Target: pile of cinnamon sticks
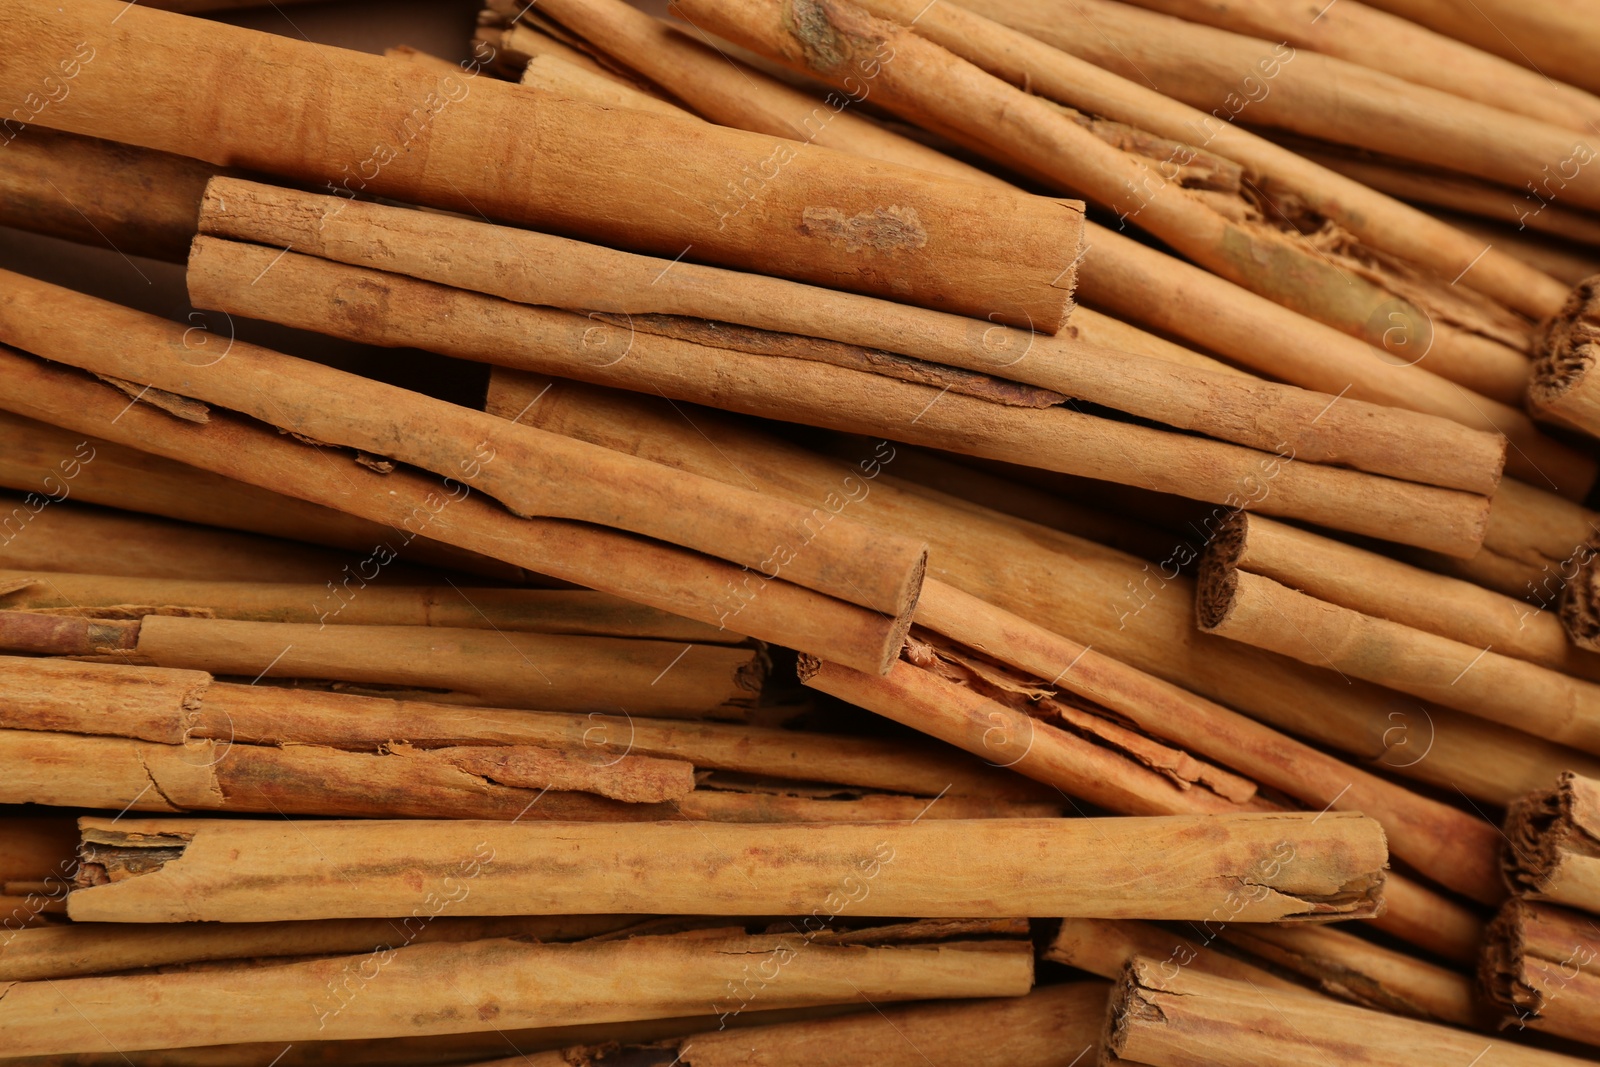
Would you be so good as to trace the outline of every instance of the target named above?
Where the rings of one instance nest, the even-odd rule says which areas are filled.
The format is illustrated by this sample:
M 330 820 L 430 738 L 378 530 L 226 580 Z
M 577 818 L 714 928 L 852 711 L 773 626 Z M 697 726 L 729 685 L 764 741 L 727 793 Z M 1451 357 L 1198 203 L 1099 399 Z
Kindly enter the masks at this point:
M 210 0 L 4 0 L 0 12 L 0 592 L 0 1064 L 1002 1065 L 1565 1064 L 1600 1058 L 1600 521 L 1600 80 L 1600 27 L 1555 0 L 1477 0 L 1470 15 L 1411 0 L 1301 7 L 1282 0 L 744 0 L 461 2 L 437 30 L 402 40 L 382 10 Z

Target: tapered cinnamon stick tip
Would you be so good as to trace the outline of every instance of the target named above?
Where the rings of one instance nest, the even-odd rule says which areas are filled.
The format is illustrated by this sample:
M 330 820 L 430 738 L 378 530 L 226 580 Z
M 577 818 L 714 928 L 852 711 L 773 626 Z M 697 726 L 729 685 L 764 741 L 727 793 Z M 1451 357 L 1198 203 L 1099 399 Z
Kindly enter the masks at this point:
M 1600 377 L 1591 373 L 1600 352 L 1600 274 L 1584 280 L 1573 289 L 1562 309 L 1545 322 L 1536 335 L 1528 392 L 1528 404 L 1533 414 L 1575 427 L 1591 434 L 1600 434 Z

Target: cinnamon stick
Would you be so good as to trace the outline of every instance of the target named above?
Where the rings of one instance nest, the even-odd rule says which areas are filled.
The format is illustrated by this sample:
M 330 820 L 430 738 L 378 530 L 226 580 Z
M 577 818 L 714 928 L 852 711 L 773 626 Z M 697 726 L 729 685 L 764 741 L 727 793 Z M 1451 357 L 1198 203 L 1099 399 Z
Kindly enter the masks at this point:
M 1113 992 L 1106 1033 L 1107 1063 L 1127 1062 L 1159 1067 L 1218 1062 L 1254 1067 L 1312 1060 L 1335 1048 L 1343 1058 L 1381 1062 L 1385 1058 L 1443 1067 L 1492 1054 L 1494 1062 L 1520 1067 L 1558 1067 L 1587 1061 L 1426 1022 L 1312 998 L 1280 994 L 1244 983 L 1187 970 L 1172 977 L 1157 974 L 1157 961 L 1141 957 L 1132 962 Z
M 1525 4 L 1491 0 L 1468 12 L 1457 11 L 1453 5 L 1435 0 L 1375 0 L 1375 6 L 1392 11 L 1530 68 L 1535 65 L 1530 56 L 1536 54 L 1547 75 L 1600 93 L 1600 79 L 1595 76 L 1592 61 L 1597 42 L 1592 25 L 1581 12 L 1551 0 Z
M 1600 390 L 1590 372 L 1596 359 L 1600 308 L 1596 292 L 1600 276 L 1587 279 L 1576 286 L 1565 305 L 1545 323 L 1536 342 L 1536 356 L 1528 397 L 1530 410 L 1548 419 L 1578 428 L 1592 434 L 1600 433 Z
M 309 920 L 254 924 L 65 924 L 17 932 L 7 940 L 0 958 L 0 981 L 21 982 L 68 978 L 198 962 L 306 956 L 341 956 L 422 943 L 460 943 L 492 938 L 521 937 L 540 942 L 584 940 L 626 929 L 637 921 L 631 916 L 527 916 L 488 918 L 441 915 L 424 915 L 393 919 Z
M 108 618 L 172 615 L 258 622 L 383 626 L 400 625 L 517 631 L 567 635 L 649 638 L 717 644 L 736 641 L 736 635 L 610 595 L 588 591 L 469 586 L 387 585 L 378 581 L 388 557 L 381 552 L 370 558 L 345 563 L 320 585 L 289 581 L 182 580 L 55 572 L 44 582 L 26 570 L 0 570 L 0 582 L 33 578 L 29 584 L 0 598 L 0 606 L 7 610 Z
M 422 534 L 398 543 L 395 528 L 233 480 L 89 434 L 75 432 L 8 412 L 0 412 L 0 483 L 24 492 L 28 518 L 12 512 L 0 553 L 7 566 L 24 567 L 23 558 L 55 559 L 63 563 L 46 569 L 100 573 L 114 563 L 124 571 L 141 566 L 173 566 L 167 559 L 191 553 L 192 567 L 248 581 L 254 569 L 291 566 L 290 555 L 300 555 L 298 578 L 261 577 L 257 580 L 327 581 L 353 561 L 303 548 L 298 552 L 270 540 L 189 530 L 171 523 L 146 523 L 143 528 L 159 528 L 176 540 L 167 548 L 146 533 L 113 532 L 140 521 L 129 515 L 74 519 L 56 509 L 74 500 L 220 528 L 357 552 L 356 565 L 373 555 L 397 554 L 393 575 L 418 580 L 417 563 L 508 581 L 523 581 L 528 576 L 519 568 L 444 545 Z M 54 549 L 21 543 L 21 529 L 40 524 L 67 524 Z M 143 549 L 109 555 L 70 543 L 77 535 L 119 544 L 128 536 L 139 537 Z M 222 340 L 196 332 L 187 335 L 197 351 Z M 25 550 L 38 556 L 18 557 L 5 554 Z M 239 557 L 259 552 L 259 561 Z M 29 540 L 50 541 L 50 533 Z M 183 576 L 204 576 L 186 568 Z
M 1272 453 L 1087 415 L 1059 406 L 1040 409 L 997 403 L 944 388 L 785 354 L 755 354 L 724 338 L 728 330 L 683 323 L 690 341 L 620 317 L 606 326 L 605 359 L 598 362 L 582 348 L 594 325 L 581 317 L 287 252 L 263 275 L 274 254 L 265 249 L 201 238 L 191 268 L 197 301 L 369 343 L 423 345 L 434 351 L 714 404 L 746 413 L 883 436 L 1015 462 L 1045 463 L 1051 468 L 1217 502 L 1257 493 L 1265 478 L 1272 483 L 1256 507 L 1466 556 L 1476 553 L 1484 500 L 1476 495 L 1308 463 L 1290 462 L 1287 442 Z M 360 293 L 375 311 L 351 313 L 352 293 Z
M 1505 655 L 1322 601 L 1268 578 L 1233 567 L 1215 544 L 1205 557 L 1196 601 L 1199 626 L 1206 632 L 1244 642 L 1426 699 L 1595 753 L 1600 753 L 1600 686 Z
M 1024 997 L 912 1006 L 727 1031 L 709 1031 L 641 1045 L 632 1043 L 581 1046 L 478 1063 L 475 1067 L 561 1067 L 578 1061 L 608 1067 L 642 1058 L 644 1062 L 670 1062 L 670 1056 L 701 1067 L 733 1067 L 757 1056 L 768 1067 L 814 1067 L 844 1053 L 857 1060 L 889 1067 L 925 1067 L 930 1052 L 967 1064 L 1003 1064 L 1015 1067 L 1070 1067 L 1096 1047 L 1108 990 L 1102 982 L 1079 981 L 1037 988 Z
M 874 1000 L 1021 995 L 1031 986 L 1031 955 L 1023 945 L 875 947 L 808 944 L 796 937 L 666 937 L 561 944 L 498 937 L 454 944 L 417 944 L 363 955 L 244 968 L 12 984 L 0 1009 L 10 1041 L 8 1051 L 20 1055 L 195 1046 L 228 1041 L 297 1041 L 444 1033 L 687 1015 L 726 1001 L 730 1012 L 749 998 L 767 1008 L 845 1002 L 862 995 Z M 781 959 L 781 980 L 757 978 L 755 964 Z M 454 889 L 432 894 L 443 904 L 420 903 L 419 910 L 447 906 Z M 242 1001 L 263 1005 L 264 1010 L 243 1016 L 236 1010 Z M 456 890 L 476 886 L 461 874 Z M 425 895 L 414 892 L 408 909 Z
M 769 580 L 714 559 L 635 537 L 559 521 L 524 520 L 462 492 L 447 493 L 430 479 L 398 470 L 383 476 L 358 466 L 338 471 L 308 446 L 256 425 L 214 412 L 205 427 L 127 404 L 107 386 L 0 349 L 0 364 L 12 386 L 0 404 L 58 424 L 87 427 L 243 481 L 277 487 L 300 497 L 387 523 L 405 536 L 427 528 L 435 537 L 554 576 L 717 625 L 733 625 L 752 637 L 819 652 L 827 645 L 841 661 L 886 668 L 898 651 L 905 630 L 900 622 L 780 580 Z
M 1500 1030 L 1516 1032 L 1529 1028 L 1592 1044 L 1600 1044 L 1600 931 L 1600 926 L 1591 915 L 1519 899 L 1507 902 L 1490 925 L 1479 970 L 1479 985 L 1490 1005 L 1499 1013 Z
M 1309 995 L 1309 990 L 1219 946 L 1210 920 L 1198 927 L 1199 936 L 1193 939 L 1153 923 L 1137 920 L 1066 918 L 1040 957 L 1044 959 L 1065 964 L 1111 980 L 1118 979 L 1131 959 L 1145 956 L 1157 962 L 1157 971 L 1163 975 L 1191 966 L 1205 973 L 1256 984 L 1265 988 L 1294 995 Z
M 673 257 L 691 244 L 696 258 L 833 284 L 847 277 L 849 288 L 1055 330 L 1066 317 L 1082 222 L 1077 204 L 1013 192 L 975 187 L 888 165 L 864 171 L 825 149 L 621 109 L 605 109 L 476 76 L 476 69 L 442 75 L 408 59 L 388 59 L 143 9 L 120 13 L 112 0 L 92 0 L 65 10 L 34 2 L 8 12 L 0 32 L 14 42 L 11 71 L 20 82 L 35 83 L 80 41 L 96 56 L 69 96 L 43 118 L 56 128 L 319 183 L 343 196 L 367 193 L 574 232 Z M 642 216 L 631 207 L 664 186 L 682 191 L 673 209 Z M 501 153 L 495 145 L 504 130 L 539 130 L 537 148 Z M 491 173 L 474 162 L 491 155 L 502 161 Z M 184 90 L 197 79 L 210 89 L 204 98 Z M 158 96 L 171 106 L 148 106 Z
M 1320 600 L 1478 647 L 1492 646 L 1496 652 L 1590 681 L 1600 681 L 1600 656 L 1572 647 L 1557 613 L 1469 582 L 1425 571 L 1385 556 L 1258 516 L 1241 514 L 1229 520 L 1215 539 L 1216 549 L 1241 570 L 1266 577 Z
M 659 823 L 317 822 L 84 819 L 83 873 L 67 907 L 78 921 L 256 921 L 373 916 L 404 911 L 416 901 L 415 877 L 448 878 L 480 839 L 481 872 L 458 914 L 627 912 L 663 914 L 801 914 L 826 901 L 835 914 L 947 917 L 1008 915 L 1202 918 L 1226 898 L 1240 922 L 1361 917 L 1376 911 L 1387 857 L 1378 823 L 1357 814 L 1271 814 L 1144 818 L 967 820 L 753 827 L 730 823 Z M 687 868 L 705 873 L 691 881 L 680 876 Z M 626 880 L 611 876 L 619 868 L 636 872 Z
M 1530 900 L 1562 904 L 1600 914 L 1600 781 L 1564 770 L 1554 788 L 1531 793 L 1508 806 L 1505 827 L 1509 847 L 1503 854 L 1503 873 L 1513 893 Z
M 201 233 L 272 246 L 493 295 L 521 303 L 639 315 L 684 315 L 833 340 L 1010 378 L 1174 426 L 1260 449 L 1291 450 L 1303 462 L 1328 462 L 1430 484 L 1482 493 L 1494 491 L 1502 445 L 1487 435 L 1425 416 L 1243 378 L 1237 374 L 1171 367 L 1165 362 L 1062 337 L 1021 336 L 1006 327 L 784 280 L 621 253 L 600 246 L 448 216 L 340 200 L 221 177 L 208 187 L 200 220 Z M 224 248 L 200 242 L 191 271 L 191 292 L 200 303 L 233 305 L 232 284 L 216 274 Z M 379 245 L 367 238 L 376 230 L 390 238 Z

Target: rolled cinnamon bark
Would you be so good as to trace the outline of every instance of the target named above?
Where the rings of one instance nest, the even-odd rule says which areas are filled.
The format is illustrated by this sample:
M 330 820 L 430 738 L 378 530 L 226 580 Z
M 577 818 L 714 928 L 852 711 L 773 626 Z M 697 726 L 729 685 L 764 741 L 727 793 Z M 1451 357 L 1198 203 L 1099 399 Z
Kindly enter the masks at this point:
M 1567 771 L 1562 772 L 1555 788 L 1529 794 L 1508 806 L 1505 827 L 1509 847 L 1503 854 L 1503 873 L 1513 893 L 1526 899 L 1567 905 L 1600 914 L 1600 781 Z
M 618 252 L 604 247 L 465 219 L 282 189 L 221 177 L 207 189 L 199 228 L 206 234 L 267 245 L 531 304 L 637 315 L 683 315 L 844 342 L 1021 381 L 1183 429 L 1260 449 L 1292 450 L 1299 460 L 1336 464 L 1442 487 L 1492 494 L 1503 458 L 1503 441 L 1441 419 L 1249 379 L 1231 372 L 1211 373 L 1059 336 L 1027 335 L 1000 325 L 768 277 Z M 195 248 L 190 291 L 201 304 L 232 304 L 240 273 L 224 270 L 230 246 L 201 241 Z M 381 244 L 369 239 L 375 231 L 387 235 Z
M 731 1013 L 749 999 L 766 1008 L 853 1001 L 859 995 L 875 1000 L 1022 995 L 1031 986 L 1032 960 L 1025 943 L 874 947 L 809 944 L 797 937 L 667 937 L 559 944 L 500 937 L 454 944 L 421 944 L 323 960 L 161 974 L 82 978 L 11 985 L 0 1010 L 13 1054 L 32 1055 L 196 1046 L 227 1041 L 296 1041 L 444 1033 L 687 1015 L 724 1002 Z M 456 892 L 478 886 L 463 873 L 442 894 L 413 892 L 406 908 L 442 911 Z M 263 1011 L 240 1015 L 240 1002 L 263 1005 Z M 782 971 L 755 972 L 764 961 Z
M 898 452 L 886 443 L 855 443 L 842 459 L 829 459 L 705 408 L 691 409 L 635 394 L 496 371 L 490 408 L 513 416 L 550 385 L 526 417 L 553 430 L 797 499 L 811 499 L 847 476 L 863 481 L 862 520 L 928 538 L 934 575 L 959 589 L 1059 634 L 1066 634 L 1128 664 L 1295 734 L 1380 763 L 1385 767 L 1498 805 L 1547 782 L 1550 766 L 1568 766 L 1600 778 L 1600 759 L 1451 709 L 1400 698 L 1395 692 L 1201 634 L 1193 624 L 1193 585 L 1180 569 L 1197 558 L 1229 512 L 1218 508 L 1184 534 L 1171 534 L 1153 563 L 1023 518 L 1006 515 L 895 476 Z
M 1600 275 L 1588 279 L 1576 286 L 1562 309 L 1545 323 L 1536 341 L 1536 353 L 1528 399 L 1530 408 L 1535 414 L 1583 430 L 1592 435 L 1600 435 L 1600 376 L 1590 374 L 1600 348 Z
M 181 550 L 192 552 L 192 569 L 179 571 L 180 576 L 205 577 L 207 572 L 247 581 L 258 568 L 289 564 L 290 546 L 268 540 L 152 522 L 178 540 L 164 548 L 156 537 L 112 530 L 140 520 L 103 513 L 75 522 L 57 509 L 69 499 L 205 525 L 351 551 L 358 564 L 373 554 L 402 556 L 388 566 L 411 582 L 420 578 L 416 563 L 508 581 L 526 581 L 524 570 L 418 536 L 397 547 L 395 529 L 102 439 L 3 411 L 0 415 L 0 483 L 32 495 L 26 503 L 31 519 L 14 515 L 0 546 L 0 560 L 13 567 L 31 566 L 10 551 L 26 551 L 61 563 L 45 569 L 95 573 L 113 565 L 132 575 L 140 565 L 172 567 Z M 68 529 L 122 544 L 129 536 L 141 537 L 141 548 L 109 555 L 71 544 L 72 533 L 51 552 L 41 545 L 23 546 L 20 530 L 39 523 L 65 523 Z M 255 580 L 328 581 L 353 560 L 305 548 L 300 551 L 304 569 L 294 577 L 263 576 Z M 190 336 L 197 351 L 221 339 Z M 264 557 L 256 563 L 240 558 L 246 545 Z M 104 532 L 89 533 L 89 524 L 105 525 Z
M 825 521 L 813 512 L 705 481 L 392 386 L 236 341 L 228 358 L 197 367 L 169 355 L 184 333 L 176 324 L 22 276 L 6 274 L 7 291 L 0 303 L 0 339 L 43 357 L 158 388 L 255 417 L 290 433 L 415 465 L 446 478 L 446 488 L 474 485 L 523 517 L 555 517 L 627 530 L 730 560 L 895 617 L 907 616 L 916 599 L 926 549 L 898 538 L 870 537 L 851 520 Z
M 1507 901 L 1488 929 L 1478 976 L 1480 987 L 1489 1005 L 1499 1013 L 1500 1030 L 1519 1031 L 1526 1027 L 1591 1044 L 1600 1044 L 1600 933 L 1592 916 L 1557 907 L 1520 900 Z
M 734 715 L 757 699 L 766 670 L 761 654 L 751 650 L 676 641 L 582 636 L 437 627 L 294 624 L 151 615 L 129 624 L 135 636 L 124 652 L 97 643 L 96 622 L 0 611 L 0 646 L 20 647 L 30 621 L 87 624 L 92 648 L 61 648 L 66 654 L 106 654 L 106 662 L 140 664 L 246 677 L 305 678 L 450 691 L 455 701 L 493 706 L 614 712 L 620 706 L 637 713 L 673 717 Z M 48 651 L 36 644 L 27 651 Z
M 24 570 L 0 569 L 0 582 L 33 578 L 30 584 L 0 599 L 4 610 L 109 618 L 173 615 L 257 622 L 383 626 L 398 625 L 501 630 L 568 635 L 648 638 L 718 644 L 734 643 L 737 635 L 606 594 L 589 591 L 466 586 L 386 585 L 376 580 L 382 571 L 382 555 L 343 566 L 321 585 L 283 581 L 178 580 L 77 573 L 52 573 L 46 583 Z
M 1445 1067 L 1488 1055 L 1510 1067 L 1575 1067 L 1584 1060 L 1427 1022 L 1312 998 L 1280 994 L 1239 982 L 1187 970 L 1170 978 L 1157 972 L 1158 961 L 1142 957 L 1132 962 L 1113 992 L 1106 1032 L 1107 1063 L 1141 1063 L 1154 1067 L 1175 1067 L 1222 1062 L 1249 1067 L 1313 1060 L 1336 1047 L 1342 1057 L 1355 1061 L 1403 1058 L 1404 1062 Z
M 1261 0 L 1224 4 L 1207 0 L 1132 0 L 1138 6 L 1256 38 L 1282 42 L 1335 57 L 1478 102 L 1585 133 L 1600 125 L 1600 99 L 1570 85 L 1563 84 L 1463 41 L 1355 0 L 1308 21 L 1284 0 Z M 1380 39 L 1386 43 L 1382 58 L 1372 45 Z
M 1263 988 L 1292 995 L 1313 995 L 1312 991 L 1252 962 L 1229 953 L 1216 944 L 1217 936 L 1207 924 L 1197 927 L 1199 936 L 1191 938 L 1150 922 L 1126 919 L 1065 918 L 1049 945 L 1040 952 L 1041 958 L 1075 967 L 1100 977 L 1114 980 L 1120 977 L 1131 959 L 1144 956 L 1155 962 L 1157 972 L 1164 975 L 1186 967 L 1240 981 L 1250 981 Z
M 962 748 L 998 767 L 1010 769 L 1118 814 L 1143 816 L 1280 810 L 1276 804 L 1253 797 L 1254 785 L 1227 773 L 1207 779 L 1206 771 L 1182 751 L 1148 752 L 1161 747 L 1131 737 L 1119 747 L 1117 738 L 1087 740 L 1062 726 L 1073 726 L 1093 734 L 1095 729 L 1069 719 L 1059 725 L 1049 721 L 1049 712 L 1017 709 L 987 697 L 911 659 L 900 662 L 886 677 L 878 678 L 832 664 L 803 657 L 799 674 L 806 685 Z
M 1600 685 L 1567 676 L 1532 663 L 1322 601 L 1266 577 L 1238 569 L 1216 543 L 1203 559 L 1196 601 L 1199 626 L 1205 632 L 1237 640 L 1426 699 L 1594 753 L 1600 753 Z
M 836 285 L 1055 331 L 1066 318 L 1082 226 L 1080 205 L 1006 190 L 980 188 L 889 165 L 866 168 L 826 149 L 624 109 L 605 109 L 476 76 L 476 69 L 442 75 L 417 62 L 374 56 L 143 9 L 121 12 L 112 0 L 85 0 L 66 9 L 32 1 L 7 12 L 0 31 L 15 43 L 9 72 L 22 83 L 37 83 L 81 42 L 91 56 L 67 97 L 41 117 L 53 127 L 318 183 L 344 197 L 367 193 L 563 230 L 673 257 L 691 245 L 696 258 Z M 538 131 L 527 149 L 505 153 L 497 143 L 505 130 Z M 662 187 L 680 190 L 670 207 L 639 213 Z M 205 101 L 185 89 L 197 81 L 210 87 Z
M 1536 56 L 1545 74 L 1600 93 L 1600 79 L 1595 73 L 1592 60 L 1600 42 L 1584 12 L 1556 0 L 1538 0 L 1532 3 L 1512 3 L 1507 0 L 1488 0 L 1466 13 L 1445 0 L 1373 0 L 1375 6 L 1398 14 L 1526 66 L 1535 67 L 1531 56 Z
M 129 406 L 122 394 L 101 383 L 0 348 L 0 366 L 11 389 L 0 397 L 0 406 L 60 425 L 96 431 L 162 455 L 391 525 L 402 542 L 423 528 L 441 540 L 544 573 L 780 644 L 836 657 L 838 661 L 885 671 L 897 655 L 906 629 L 900 622 L 781 580 L 770 581 L 715 559 L 637 537 L 555 520 L 524 520 L 464 492 L 446 492 L 429 479 L 400 469 L 384 475 L 354 465 L 342 471 L 306 445 L 254 423 L 216 412 L 203 427 L 136 404 Z
M 1489 904 L 1504 896 L 1497 867 L 1499 836 L 1488 822 L 1450 806 L 1418 795 L 1221 706 L 935 580 L 928 581 L 919 605 L 918 623 L 1121 715 L 1152 736 L 1168 739 L 1199 756 L 1216 761 L 1301 801 L 1308 808 L 1366 812 L 1384 824 L 1391 852 L 1442 885 Z M 867 690 L 886 688 L 903 666 L 881 681 L 863 680 Z M 1004 755 L 986 755 L 993 762 L 1006 763 Z
M 8 139 L 0 156 L 0 224 L 141 256 L 182 263 L 192 237 L 205 184 L 220 168 L 192 159 L 34 126 L 23 135 Z
M 1266 577 L 1320 600 L 1478 647 L 1492 646 L 1495 651 L 1589 681 L 1600 681 L 1600 656 L 1573 647 L 1557 613 L 1469 582 L 1426 571 L 1397 560 L 1268 519 L 1242 513 L 1229 520 L 1216 537 L 1217 552 L 1225 553 L 1239 569 Z
M 853 1061 L 889 1067 L 926 1067 L 930 1050 L 957 1063 L 1019 1067 L 1072 1067 L 1098 1044 L 1108 990 L 1104 982 L 1078 981 L 1038 988 L 1024 997 L 908 1007 L 725 1031 L 711 1031 L 641 1045 L 630 1043 L 582 1046 L 482 1062 L 474 1067 L 561 1067 L 576 1062 L 611 1067 L 641 1058 L 643 1062 L 669 1062 L 672 1055 L 697 1067 L 732 1067 L 750 1063 L 753 1056 L 767 1067 L 816 1067 L 846 1053 Z
M 457 914 L 565 914 L 601 912 L 671 914 L 803 914 L 825 901 L 834 914 L 947 917 L 1095 915 L 1202 918 L 1224 902 L 1238 921 L 1351 918 L 1376 912 L 1387 857 L 1379 824 L 1356 814 L 1273 814 L 1136 819 L 970 820 L 753 827 L 727 823 L 541 823 L 332 821 L 316 822 L 84 819 L 83 874 L 69 900 L 68 915 L 79 921 L 267 921 L 280 918 L 340 918 L 396 914 L 416 904 L 416 878 L 460 880 L 456 867 L 478 840 L 481 871 Z M 685 869 L 706 872 L 696 879 L 682 878 Z
M 1481 1027 L 1485 1021 L 1475 1002 L 1472 982 L 1465 975 L 1339 930 L 1306 926 L 1290 927 L 1259 924 L 1246 929 L 1234 925 L 1221 933 L 1222 938 L 1262 959 L 1311 980 L 1328 995 L 1380 1011 L 1469 1027 Z M 1202 966 L 1201 973 L 1219 973 Z
M 484 939 L 519 936 L 545 942 L 582 940 L 621 931 L 636 924 L 637 917 L 593 915 L 548 917 L 534 916 L 487 918 L 440 915 L 368 920 L 310 920 L 255 924 L 64 924 L 21 932 L 9 938 L 0 957 L 0 981 L 23 982 L 76 977 L 198 962 L 324 955 L 349 955 L 408 944 L 442 942 L 459 943 Z
M 791 351 L 782 337 L 732 338 L 730 329 L 682 321 L 655 333 L 661 324 L 623 317 L 606 321 L 605 358 L 597 360 L 584 347 L 595 335 L 593 321 L 574 315 L 287 252 L 263 274 L 274 254 L 265 248 L 201 238 L 190 265 L 194 299 L 211 306 L 371 343 L 422 346 L 441 353 L 610 384 L 752 414 L 865 433 L 1217 501 L 1259 494 L 1255 507 L 1465 556 L 1476 553 L 1484 500 L 1471 494 L 1314 464 L 1290 462 L 1287 444 L 1269 452 L 1088 415 L 1060 406 L 1034 409 L 962 394 L 935 379 L 899 381 L 886 374 L 809 359 L 813 341 Z

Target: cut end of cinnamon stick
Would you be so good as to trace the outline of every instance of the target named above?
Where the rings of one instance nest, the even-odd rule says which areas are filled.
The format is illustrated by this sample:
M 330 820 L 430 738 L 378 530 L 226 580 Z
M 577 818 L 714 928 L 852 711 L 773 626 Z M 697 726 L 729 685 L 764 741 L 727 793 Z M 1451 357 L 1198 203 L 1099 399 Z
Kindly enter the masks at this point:
M 1509 1017 L 1502 1021 L 1502 1026 L 1509 1025 L 1518 1017 L 1537 1016 L 1543 999 L 1539 992 L 1524 976 L 1526 950 L 1523 941 L 1522 931 L 1529 906 L 1526 902 L 1514 900 L 1507 903 L 1487 928 L 1478 970 L 1479 985 L 1485 998 L 1494 1009 Z
M 1562 309 L 1544 323 L 1534 341 L 1534 356 L 1528 390 L 1528 403 L 1533 413 L 1593 434 L 1600 433 L 1600 380 L 1590 374 L 1600 353 L 1600 275 L 1585 280 L 1573 289 Z
M 1600 542 L 1591 540 L 1575 552 L 1575 558 L 1579 561 L 1575 574 L 1563 588 L 1559 611 L 1559 617 L 1571 642 L 1580 648 L 1600 653 L 1600 576 L 1595 573 L 1600 563 L 1596 557 L 1600 555 Z
M 180 859 L 194 834 L 179 831 L 154 833 L 116 829 L 111 821 L 86 819 L 80 821 L 82 840 L 79 850 L 79 865 L 73 888 L 78 889 L 118 882 L 128 878 L 160 870 L 166 863 Z
M 1244 550 L 1248 534 L 1247 517 L 1241 512 L 1234 515 L 1219 528 L 1201 559 L 1197 579 L 1196 611 L 1198 627 L 1210 633 L 1222 624 L 1233 604 L 1238 584 L 1238 564 Z
M 1593 872 L 1600 867 L 1600 782 L 1564 771 L 1554 789 L 1532 793 L 1509 805 L 1504 827 L 1508 845 L 1502 856 L 1502 873 L 1512 893 L 1592 908 L 1600 906 L 1600 882 Z

